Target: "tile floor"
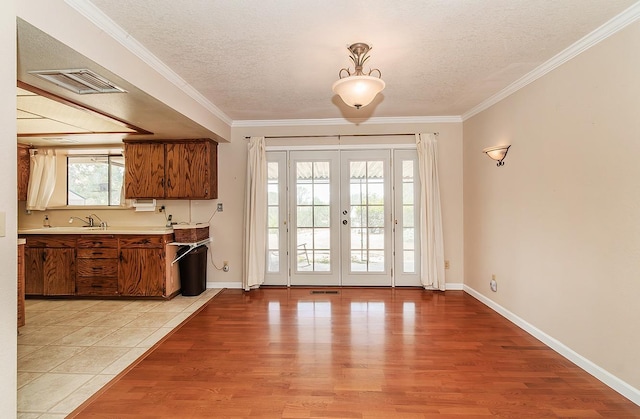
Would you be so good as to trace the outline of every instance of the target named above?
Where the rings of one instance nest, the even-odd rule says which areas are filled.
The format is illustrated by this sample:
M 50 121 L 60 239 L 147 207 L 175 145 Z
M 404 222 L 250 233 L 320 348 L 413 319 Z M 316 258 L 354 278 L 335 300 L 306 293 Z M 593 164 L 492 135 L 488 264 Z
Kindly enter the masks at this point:
M 63 418 L 81 404 L 220 291 L 219 289 L 207 289 L 203 294 L 193 297 L 185 297 L 180 295 L 169 301 L 145 300 L 38 300 L 30 299 L 26 301 L 26 325 L 20 328 L 18 339 L 18 418 Z

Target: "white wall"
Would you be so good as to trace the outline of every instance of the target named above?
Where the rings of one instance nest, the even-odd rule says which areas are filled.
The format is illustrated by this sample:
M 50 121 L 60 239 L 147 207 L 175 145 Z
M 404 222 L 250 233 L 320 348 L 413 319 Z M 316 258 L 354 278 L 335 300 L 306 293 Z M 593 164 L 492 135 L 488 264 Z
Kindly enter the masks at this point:
M 3 64 L 0 68 L 0 126 L 0 153 L 3 157 L 3 163 L 0 167 L 0 194 L 3 198 L 0 203 L 0 211 L 6 214 L 5 235 L 0 238 L 0 277 L 0 418 L 16 418 L 17 332 L 17 251 L 16 240 L 17 236 L 16 205 L 17 190 L 16 127 L 15 89 L 16 77 L 16 43 L 15 2 L 10 0 L 0 4 L 0 55 L 3 59 Z
M 640 57 L 640 23 L 636 22 L 523 89 L 464 123 L 464 224 L 465 284 L 492 300 L 593 363 L 636 388 L 640 388 L 640 371 L 638 360 L 640 349 L 640 202 Z M 480 151 L 485 147 L 502 143 L 513 144 L 503 166 L 499 168 Z M 491 293 L 488 285 L 492 274 L 497 274 L 498 293 Z

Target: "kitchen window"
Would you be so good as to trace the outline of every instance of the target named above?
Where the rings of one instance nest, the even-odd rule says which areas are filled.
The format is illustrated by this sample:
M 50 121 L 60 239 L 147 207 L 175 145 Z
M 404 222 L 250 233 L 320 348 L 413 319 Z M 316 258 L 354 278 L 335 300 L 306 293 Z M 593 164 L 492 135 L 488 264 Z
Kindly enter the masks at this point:
M 113 154 L 97 155 L 67 156 L 67 205 L 72 206 L 119 206 L 121 201 L 123 183 L 124 179 L 124 156 Z

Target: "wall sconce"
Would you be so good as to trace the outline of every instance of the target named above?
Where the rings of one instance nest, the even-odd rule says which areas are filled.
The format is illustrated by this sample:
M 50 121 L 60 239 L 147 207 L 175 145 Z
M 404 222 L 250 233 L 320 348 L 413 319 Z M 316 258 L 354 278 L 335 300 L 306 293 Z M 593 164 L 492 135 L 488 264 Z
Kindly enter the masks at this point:
M 498 162 L 497 165 L 499 167 L 504 165 L 504 160 L 511 145 L 503 145 L 501 146 L 496 146 L 485 148 L 483 151 L 483 153 L 487 154 L 490 158 Z

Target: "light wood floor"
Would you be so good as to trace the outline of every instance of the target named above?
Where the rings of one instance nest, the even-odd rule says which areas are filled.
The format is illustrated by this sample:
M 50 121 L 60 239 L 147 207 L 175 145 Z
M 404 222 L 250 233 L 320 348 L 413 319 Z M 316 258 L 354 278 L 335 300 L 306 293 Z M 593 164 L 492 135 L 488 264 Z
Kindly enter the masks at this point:
M 380 289 L 340 288 L 317 294 L 305 289 L 262 289 L 249 292 L 226 290 L 217 295 L 196 315 L 159 345 L 144 359 L 73 413 L 70 417 L 227 418 L 298 418 L 319 417 L 346 418 L 507 417 L 511 418 L 582 417 L 640 418 L 640 407 L 627 400 L 470 296 L 461 291 L 431 292 L 415 289 Z

